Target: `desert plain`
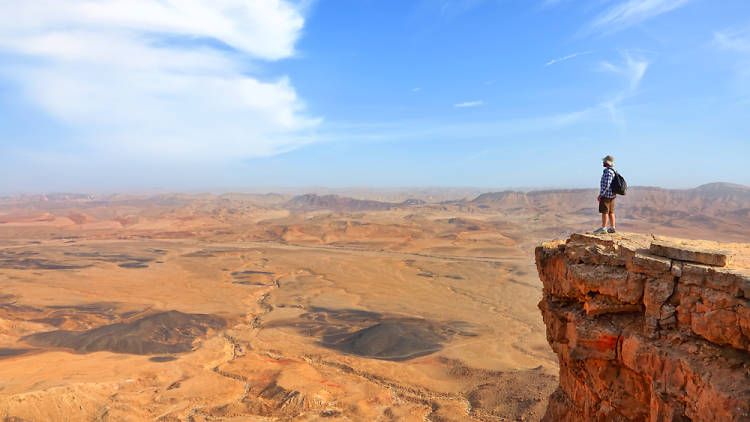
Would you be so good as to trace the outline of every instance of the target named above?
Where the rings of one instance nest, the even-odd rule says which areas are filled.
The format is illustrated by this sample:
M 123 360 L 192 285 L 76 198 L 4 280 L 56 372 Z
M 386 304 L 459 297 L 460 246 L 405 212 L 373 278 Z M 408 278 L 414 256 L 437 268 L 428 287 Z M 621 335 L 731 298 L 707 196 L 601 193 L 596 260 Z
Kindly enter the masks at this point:
M 525 191 L 492 192 L 463 197 L 459 191 L 340 192 L 336 195 L 303 194 L 17 195 L 0 199 L 0 416 L 9 421 L 259 421 L 282 420 L 367 421 L 540 420 L 558 383 L 558 362 L 547 341 L 538 304 L 542 291 L 532 251 L 539 242 L 597 228 L 596 190 Z M 750 240 L 750 187 L 713 184 L 685 190 L 634 188 L 618 200 L 618 230 L 734 242 Z

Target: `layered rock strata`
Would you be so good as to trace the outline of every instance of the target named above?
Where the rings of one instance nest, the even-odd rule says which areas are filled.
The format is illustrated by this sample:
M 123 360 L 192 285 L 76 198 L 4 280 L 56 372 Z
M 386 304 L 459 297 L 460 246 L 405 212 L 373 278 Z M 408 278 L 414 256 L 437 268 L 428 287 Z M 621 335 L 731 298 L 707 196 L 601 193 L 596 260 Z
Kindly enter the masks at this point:
M 574 234 L 567 241 L 545 242 L 536 249 L 536 262 L 544 288 L 543 298 L 539 305 L 547 328 L 547 339 L 560 360 L 560 386 L 552 396 L 544 421 L 750 421 L 750 245 L 664 239 L 639 234 L 594 235 Z

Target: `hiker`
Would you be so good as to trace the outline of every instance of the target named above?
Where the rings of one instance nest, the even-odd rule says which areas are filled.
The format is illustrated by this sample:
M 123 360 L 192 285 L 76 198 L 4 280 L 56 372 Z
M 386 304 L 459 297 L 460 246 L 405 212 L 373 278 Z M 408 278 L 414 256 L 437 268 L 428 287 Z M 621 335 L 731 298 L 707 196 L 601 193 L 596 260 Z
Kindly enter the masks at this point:
M 615 217 L 614 212 L 616 195 L 612 189 L 612 182 L 615 176 L 614 163 L 614 159 L 610 154 L 602 159 L 604 168 L 600 183 L 600 192 L 597 200 L 599 203 L 599 211 L 602 216 L 602 226 L 593 232 L 594 234 L 615 233 Z M 608 219 L 610 227 L 607 230 L 607 225 Z

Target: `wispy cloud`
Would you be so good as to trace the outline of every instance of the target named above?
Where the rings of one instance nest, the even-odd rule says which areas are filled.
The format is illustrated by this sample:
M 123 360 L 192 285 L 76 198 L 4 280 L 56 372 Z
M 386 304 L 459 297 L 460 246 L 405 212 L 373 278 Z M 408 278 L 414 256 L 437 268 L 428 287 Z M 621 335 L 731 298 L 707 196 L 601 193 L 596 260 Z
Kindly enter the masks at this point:
M 619 109 L 622 102 L 638 93 L 639 86 L 647 70 L 650 63 L 647 59 L 634 56 L 628 53 L 623 55 L 624 62 L 619 64 L 614 64 L 606 61 L 600 63 L 600 69 L 621 76 L 626 82 L 626 86 L 609 98 L 601 103 L 601 106 L 609 112 L 613 122 L 619 126 L 625 126 L 625 120 L 624 116 Z
M 417 87 L 416 87 L 412 89 L 412 92 L 417 92 L 421 91 L 421 88 Z
M 611 72 L 623 76 L 628 82 L 628 92 L 634 92 L 638 87 L 650 63 L 648 60 L 641 58 L 634 58 L 631 54 L 627 53 L 623 55 L 624 59 L 624 63 L 618 64 L 614 64 L 610 62 L 604 61 L 600 63 L 600 68 L 605 71 Z
M 26 100 L 71 129 L 76 138 L 88 143 L 92 150 L 112 155 L 147 156 L 181 160 L 227 159 L 272 154 L 309 139 L 303 134 L 317 126 L 318 120 L 305 115 L 303 102 L 297 95 L 290 80 L 282 75 L 260 78 L 252 75 L 255 64 L 292 57 L 305 20 L 297 6 L 286 0 L 240 0 L 172 2 L 157 0 L 68 0 L 64 2 L 29 1 L 19 2 L 0 1 L 0 53 L 12 54 L 14 62 L 4 64 L 0 76 L 19 88 Z
M 627 0 L 609 8 L 599 15 L 591 24 L 591 29 L 595 32 L 602 32 L 607 33 L 614 32 L 639 23 L 676 9 L 685 5 L 692 0 Z
M 462 108 L 471 107 L 475 107 L 484 105 L 486 103 L 482 100 L 479 100 L 475 101 L 469 101 L 455 104 L 454 107 Z
M 746 96 L 750 90 L 750 27 L 744 28 L 732 28 L 714 32 L 714 44 L 720 49 L 732 53 L 736 56 L 735 59 L 734 69 L 739 83 L 739 90 Z M 747 98 L 743 101 L 747 102 Z
M 434 121 L 414 120 L 392 121 L 377 123 L 341 123 L 329 122 L 326 126 L 327 133 L 323 136 L 326 141 L 335 142 L 390 142 L 395 139 L 402 140 L 438 139 L 451 140 L 462 138 L 493 138 L 536 133 L 544 133 L 551 130 L 557 130 L 583 124 L 606 116 L 606 109 L 596 106 L 570 112 L 514 118 L 498 118 L 485 121 L 465 122 Z
M 742 52 L 750 52 L 750 28 L 744 28 L 742 29 L 727 29 L 720 31 L 714 32 L 714 43 L 721 49 Z
M 585 51 L 583 52 L 578 52 L 562 57 L 554 59 L 551 60 L 546 63 L 545 62 L 545 67 L 550 66 L 554 64 L 572 59 L 581 56 L 591 54 L 594 52 L 590 51 Z

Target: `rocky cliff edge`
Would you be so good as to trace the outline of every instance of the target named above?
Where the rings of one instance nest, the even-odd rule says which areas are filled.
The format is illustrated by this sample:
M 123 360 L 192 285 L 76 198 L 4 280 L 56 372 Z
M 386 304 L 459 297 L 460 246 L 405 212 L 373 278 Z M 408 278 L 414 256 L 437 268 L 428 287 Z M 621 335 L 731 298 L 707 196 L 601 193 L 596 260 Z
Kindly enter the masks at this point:
M 560 386 L 552 396 L 544 421 L 750 421 L 750 244 L 732 244 L 653 237 L 648 235 L 626 233 L 598 236 L 574 233 L 567 241 L 546 242 L 536 248 L 536 262 L 544 288 L 543 298 L 539 304 L 547 330 L 547 338 L 560 361 Z

